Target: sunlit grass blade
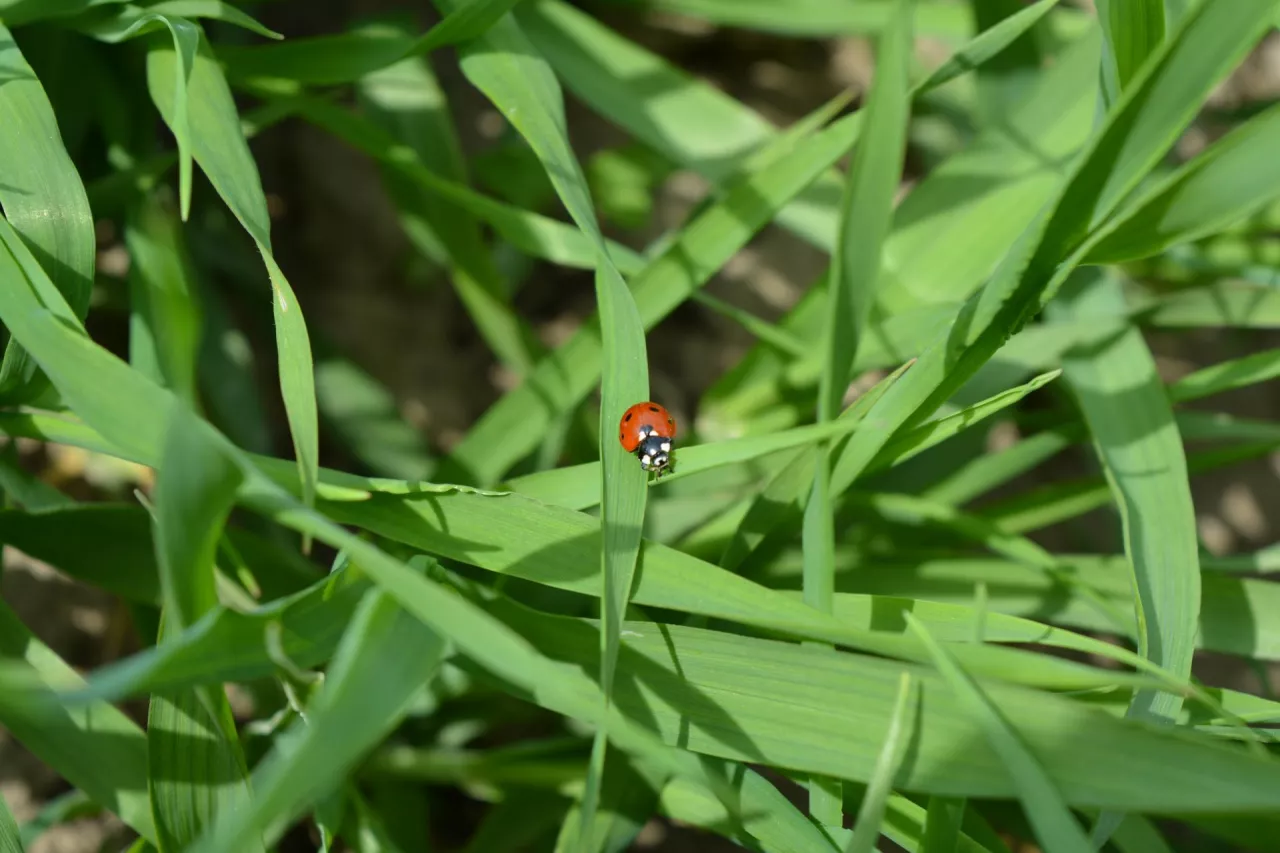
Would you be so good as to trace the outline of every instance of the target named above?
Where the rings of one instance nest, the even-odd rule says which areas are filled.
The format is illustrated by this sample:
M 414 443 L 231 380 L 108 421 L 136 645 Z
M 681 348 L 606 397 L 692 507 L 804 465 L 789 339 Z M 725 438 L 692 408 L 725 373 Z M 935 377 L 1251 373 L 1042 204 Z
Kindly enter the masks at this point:
M 1223 362 L 1203 368 L 1179 379 L 1168 386 L 1169 396 L 1173 402 L 1187 402 L 1271 380 L 1280 375 L 1280 350 L 1270 349 L 1260 352 Z
M 1270 154 L 1280 142 L 1280 107 L 1274 107 L 1236 127 L 1144 194 L 1141 198 L 1121 211 L 1103 230 L 1103 235 L 1085 258 L 1087 263 L 1111 263 L 1150 257 L 1173 245 L 1197 239 L 1232 225 L 1280 195 L 1280 172 Z
M 269 215 L 257 167 L 243 135 L 232 94 L 207 41 L 202 40 L 188 76 L 187 91 L 193 157 L 242 226 L 256 243 L 267 269 L 271 286 L 280 385 L 306 502 L 313 500 L 318 464 L 318 424 L 311 347 L 301 305 L 272 254 Z M 153 45 L 147 53 L 147 79 L 154 103 L 169 127 L 177 127 L 178 118 L 171 109 L 177 94 L 174 88 L 179 59 L 171 45 Z
M 57 120 L 43 87 L 6 28 L 0 25 L 0 123 L 0 203 L 9 222 L 38 255 L 55 287 L 63 295 L 72 315 L 83 319 L 88 309 L 95 267 L 95 239 L 92 216 L 83 184 L 62 142 Z M 0 370 L 0 392 L 9 403 L 28 401 L 39 395 L 48 385 L 36 379 L 35 366 L 16 344 L 8 343 Z M 6 12 L 0 19 L 11 20 Z
M 353 764 L 399 722 L 412 695 L 436 672 L 448 648 L 444 639 L 398 605 L 389 594 L 371 589 L 359 604 L 328 669 L 323 687 L 306 709 L 306 719 L 297 720 L 253 772 L 253 804 L 236 814 L 223 814 L 189 850 L 205 853 L 238 853 L 261 834 L 272 845 L 290 822 L 328 790 L 340 785 Z
M 844 853 L 872 853 L 880 833 L 886 802 L 901 767 L 915 730 L 914 723 L 918 716 L 918 693 L 912 675 L 904 672 L 900 678 L 898 692 L 876 764 L 855 819 L 853 835 L 844 847 Z
M 0 651 L 6 659 L 24 659 L 33 674 L 49 686 L 24 695 L 14 690 L 0 690 L 0 722 L 10 735 L 76 787 L 147 839 L 154 841 L 157 837 L 147 790 L 147 746 L 145 733 L 124 714 L 105 701 L 67 709 L 58 707 L 55 691 L 81 681 L 75 670 L 31 634 L 7 605 L 0 601 Z
M 997 753 L 1015 784 L 1018 798 L 1022 803 L 1039 841 L 1047 853 L 1092 853 L 1093 848 L 1039 759 L 1031 751 L 983 691 L 960 667 L 919 622 L 908 613 L 905 618 L 912 629 L 931 650 L 936 666 L 946 680 L 956 698 L 973 715 L 991 747 Z
M 1051 10 L 1058 5 L 1058 0 L 1041 0 L 1012 14 L 978 34 L 969 44 L 959 50 L 931 72 L 927 79 L 916 88 L 916 93 L 921 94 L 942 86 L 954 79 L 973 70 L 1001 53 L 1034 26 Z M 917 9 L 924 4 L 916 2 Z

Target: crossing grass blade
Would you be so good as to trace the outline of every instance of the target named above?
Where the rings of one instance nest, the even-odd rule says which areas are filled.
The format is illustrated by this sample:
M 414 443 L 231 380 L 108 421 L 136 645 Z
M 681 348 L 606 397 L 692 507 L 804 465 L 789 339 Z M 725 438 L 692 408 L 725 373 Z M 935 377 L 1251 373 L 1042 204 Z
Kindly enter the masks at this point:
M 0 126 L 0 206 L 12 227 L 21 235 L 46 268 L 54 287 L 63 295 L 72 315 L 82 319 L 87 312 L 95 267 L 95 235 L 86 191 L 64 146 L 55 114 L 43 87 L 4 24 L 0 23 Z M 33 362 L 10 340 L 0 370 L 0 393 L 10 404 L 33 400 L 49 386 L 37 378 Z M 0 20 L 14 23 L 5 12 Z
M 631 278 L 631 288 L 644 327 L 649 329 L 683 302 L 690 292 L 704 285 L 716 271 L 745 245 L 788 200 L 792 199 L 851 147 L 861 122 L 857 115 L 836 122 L 810 137 L 787 145 L 759 172 L 743 174 L 720 200 L 686 225 L 672 244 Z M 540 436 L 551 423 L 585 398 L 598 379 L 601 361 L 600 320 L 596 318 L 540 363 L 523 385 L 505 395 L 479 419 L 453 453 L 440 476 L 460 480 L 468 471 L 478 482 L 493 482 L 536 447 Z M 605 433 L 611 438 L 617 423 L 610 422 Z
M 1280 140 L 1280 107 L 1274 107 L 1239 125 L 1180 168 L 1152 187 L 1142 198 L 1125 207 L 1105 228 L 1086 258 L 1086 263 L 1114 263 L 1149 257 L 1179 243 L 1195 240 L 1231 225 L 1259 209 L 1280 194 L 1280 172 L 1270 154 Z
M 1047 853 L 1089 853 L 1093 848 L 1080 826 L 1075 820 L 1044 766 L 1003 717 L 979 685 L 970 678 L 919 622 L 908 613 L 905 618 L 912 629 L 931 650 L 935 665 L 942 674 L 957 700 L 973 714 L 992 748 L 1000 757 L 1014 784 L 1037 838 Z
M 1098 14 L 1108 45 L 1103 64 L 1103 81 L 1108 101 L 1113 102 L 1132 82 L 1147 59 L 1163 41 L 1166 28 L 1164 0 L 1136 0 L 1132 2 L 1103 0 L 1099 3 Z
M 187 78 L 188 114 L 193 156 L 229 209 L 255 242 L 264 261 L 271 284 L 280 385 L 302 484 L 304 504 L 313 500 L 318 466 L 318 420 L 310 340 L 300 304 L 272 253 L 269 216 L 257 166 L 247 146 L 231 92 L 208 42 L 202 38 Z M 176 97 L 175 82 L 180 59 L 171 45 L 154 45 L 147 53 L 147 80 L 155 105 L 170 128 L 181 126 L 172 108 Z
M 17 824 L 4 798 L 0 796 L 0 853 L 23 853 L 23 846 L 21 841 Z
M 884 430 L 855 434 L 843 450 L 845 470 L 856 479 L 896 430 L 929 415 L 982 366 L 1050 298 L 1081 258 L 1086 235 L 1100 225 L 1147 174 L 1174 141 L 1213 85 L 1235 65 L 1265 27 L 1272 3 L 1260 0 L 1241 6 L 1199 5 L 1189 12 L 1109 114 L 1103 126 L 1073 169 L 1072 177 L 1055 202 L 1029 226 L 987 285 L 966 302 L 953 333 L 924 352 L 911 372 L 882 398 L 872 416 L 883 418 Z
M 364 594 L 327 670 L 323 688 L 307 708 L 306 719 L 298 719 L 253 771 L 253 804 L 236 812 L 223 814 L 190 849 L 202 853 L 236 853 L 262 834 L 270 846 L 297 815 L 330 790 L 339 787 L 353 765 L 399 723 L 413 694 L 434 675 L 449 649 L 445 640 L 397 604 L 390 595 L 374 588 Z M 420 569 L 428 568 L 426 559 L 415 561 Z
M 451 282 L 491 350 L 517 375 L 525 375 L 542 351 L 536 336 L 511 308 L 508 289 L 483 240 L 478 220 L 464 209 L 401 179 L 400 170 L 384 164 L 381 168 L 385 187 L 396 203 L 410 239 L 426 227 L 444 248 L 451 263 Z M 416 56 L 362 78 L 357 85 L 362 111 L 385 131 L 412 149 L 421 163 L 445 179 L 465 185 L 466 177 L 460 146 L 444 95 L 428 63 Z M 462 10 L 481 4 L 471 3 Z
M 880 753 L 856 817 L 852 836 L 844 847 L 845 853 L 871 853 L 880 834 L 887 800 L 905 757 L 915 730 L 914 722 L 917 717 L 918 694 L 911 674 L 904 672 L 900 679 L 898 692 Z
M 484 35 L 460 49 L 460 66 L 466 77 L 492 101 L 534 150 L 573 221 L 586 234 L 596 250 L 596 302 L 600 323 L 602 359 L 599 454 L 602 465 L 602 613 L 604 618 L 601 684 L 606 711 L 611 700 L 619 640 L 618 631 L 629 602 L 644 521 L 648 475 L 613 438 L 616 425 L 628 406 L 650 398 L 645 329 L 633 298 L 611 256 L 596 218 L 586 179 L 568 141 L 562 92 L 547 62 L 536 56 L 516 22 L 509 17 L 492 26 Z M 587 843 L 602 779 L 607 740 L 602 729 L 597 736 L 582 804 L 582 845 Z M 457 0 L 436 0 L 439 7 L 450 14 L 461 8 Z

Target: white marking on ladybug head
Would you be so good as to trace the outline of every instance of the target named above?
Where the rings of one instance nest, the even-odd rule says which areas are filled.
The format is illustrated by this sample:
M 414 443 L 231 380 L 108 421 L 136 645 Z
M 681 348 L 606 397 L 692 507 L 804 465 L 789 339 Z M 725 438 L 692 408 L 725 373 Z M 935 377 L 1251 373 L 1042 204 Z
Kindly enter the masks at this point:
M 662 468 L 667 465 L 668 459 L 667 454 L 663 453 L 654 457 L 653 462 L 653 467 L 658 468 Z
M 642 467 L 647 468 L 652 464 L 653 458 L 648 454 L 646 454 L 641 457 L 641 461 Z
M 671 448 L 671 441 L 663 441 L 660 446 L 661 450 L 664 452 L 670 452 Z

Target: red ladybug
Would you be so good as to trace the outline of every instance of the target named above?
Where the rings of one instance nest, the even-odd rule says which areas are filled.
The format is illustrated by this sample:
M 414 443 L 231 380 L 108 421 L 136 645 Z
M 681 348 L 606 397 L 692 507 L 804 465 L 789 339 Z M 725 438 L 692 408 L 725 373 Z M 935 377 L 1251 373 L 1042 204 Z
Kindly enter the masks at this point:
M 644 469 L 656 471 L 660 477 L 671 465 L 671 453 L 677 429 L 675 420 L 664 407 L 656 403 L 647 401 L 630 406 L 622 416 L 619 428 L 619 441 L 628 453 L 635 453 Z

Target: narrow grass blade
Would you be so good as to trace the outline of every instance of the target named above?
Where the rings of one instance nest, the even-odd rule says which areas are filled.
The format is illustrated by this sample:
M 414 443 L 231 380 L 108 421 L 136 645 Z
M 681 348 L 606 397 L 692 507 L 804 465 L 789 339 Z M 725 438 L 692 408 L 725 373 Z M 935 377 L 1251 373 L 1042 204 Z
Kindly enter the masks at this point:
M 836 122 L 815 135 L 797 143 L 760 172 L 744 174 L 727 192 L 724 198 L 686 225 L 672 244 L 632 278 L 631 285 L 643 325 L 650 329 L 705 283 L 764 226 L 786 201 L 793 198 L 849 149 L 857 135 L 861 117 L 853 116 Z M 523 385 L 507 394 L 484 414 L 452 454 L 441 476 L 484 483 L 496 481 L 506 470 L 537 447 L 538 440 L 552 422 L 586 397 L 598 379 L 601 361 L 599 320 L 590 323 L 536 367 Z M 616 423 L 609 423 L 607 432 L 611 440 Z
M 667 778 L 661 769 L 652 769 L 640 763 L 636 767 L 622 754 L 611 748 L 602 782 L 600 802 L 585 838 L 581 806 L 575 804 L 565 815 L 555 847 L 556 853 L 567 853 L 581 849 L 596 851 L 600 853 L 622 853 L 631 849 L 636 837 L 656 810 L 659 791 L 664 788 Z
M 827 321 L 823 343 L 824 355 L 818 395 L 817 422 L 826 423 L 836 419 L 847 391 L 856 355 L 876 300 L 882 248 L 890 227 L 894 200 L 901 177 L 910 107 L 908 68 L 912 47 L 911 0 L 896 0 L 891 22 L 877 42 L 876 73 L 865 107 L 865 129 L 856 146 L 841 205 L 837 240 L 828 281 Z M 831 611 L 834 588 L 834 540 L 833 513 L 830 501 L 830 448 L 824 444 L 815 449 L 816 466 L 811 495 L 802 521 L 805 559 L 804 590 L 806 603 L 826 613 Z M 843 826 L 842 797 L 838 788 L 830 790 L 819 780 L 810 780 L 810 812 L 829 825 Z
M 155 497 L 156 549 L 164 601 L 159 642 L 161 646 L 218 606 L 214 567 L 218 539 L 242 479 L 239 471 L 226 458 L 202 441 L 196 416 L 182 402 L 176 402 L 168 420 L 168 431 L 159 469 Z M 162 849 L 186 849 L 220 813 L 241 810 L 249 804 L 248 774 L 227 695 L 206 685 L 152 695 L 148 720 L 149 791 Z M 242 850 L 263 850 L 261 841 L 247 839 Z
M 83 319 L 88 310 L 95 265 L 95 239 L 92 216 L 83 184 L 63 144 L 56 117 L 41 84 L 5 26 L 0 26 L 0 121 L 0 204 L 6 218 L 32 249 L 74 316 Z M 0 392 L 10 404 L 32 400 L 48 385 L 35 379 L 35 366 L 16 344 L 9 342 L 0 371 Z M 12 22 L 7 12 L 0 12 L 0 20 Z
M 962 798 L 932 796 L 928 799 L 927 816 L 919 853 L 957 853 L 960 839 L 966 805 L 966 801 Z
M 300 303 L 272 255 L 267 205 L 256 164 L 244 138 L 234 100 L 209 45 L 203 38 L 187 79 L 192 155 L 234 215 L 258 246 L 271 281 L 280 385 L 306 502 L 313 500 L 318 466 L 318 422 L 310 341 Z M 173 113 L 176 74 L 180 60 L 171 45 L 155 45 L 147 53 L 147 78 L 152 98 L 165 121 L 171 128 L 179 127 L 179 117 Z
M 1221 230 L 1239 221 L 1280 195 L 1280 169 L 1270 155 L 1280 143 L 1280 106 L 1270 109 L 1236 127 L 1124 209 L 1103 230 L 1102 235 L 1086 256 L 1086 263 L 1113 263 L 1150 257 L 1178 243 L 1192 241 Z
M 1245 387 L 1273 379 L 1280 375 L 1280 349 L 1271 349 L 1206 367 L 1173 382 L 1168 388 L 1170 399 L 1176 403 L 1193 401 L 1220 393 Z
M 900 679 L 898 693 L 875 767 L 855 820 L 853 835 L 844 847 L 844 853 L 872 853 L 879 836 L 887 799 L 898 775 L 915 730 L 914 723 L 918 715 L 918 690 L 911 674 L 903 673 Z
M 188 89 L 201 43 L 201 32 L 193 22 L 178 16 L 161 14 L 153 10 L 141 11 L 127 6 L 125 13 L 89 28 L 89 34 L 109 43 L 118 43 L 140 35 L 145 35 L 158 28 L 167 28 L 172 39 L 173 79 L 171 83 L 172 101 L 166 116 L 178 148 L 180 213 L 184 223 L 189 216 L 192 186 L 193 151 L 191 138 L 192 128 L 189 116 L 189 101 L 191 94 Z
M 97 702 L 80 707 L 59 708 L 55 692 L 72 684 L 83 684 L 76 671 L 30 633 L 8 606 L 0 602 L 0 652 L 8 659 L 23 659 L 34 674 L 48 686 L 32 690 L 25 696 L 13 689 L 0 690 L 0 722 L 10 735 L 69 782 L 153 843 L 157 838 L 147 790 L 147 736 L 129 718 L 109 703 Z
M 1100 0 L 1098 14 L 1108 45 L 1103 64 L 1103 80 L 1109 101 L 1114 102 L 1121 92 L 1127 89 L 1148 57 L 1158 48 L 1165 35 L 1165 17 L 1164 0 Z
M 0 450 L 0 491 L 3 491 L 6 507 L 16 504 L 27 510 L 34 512 L 64 508 L 75 505 L 75 500 L 25 469 L 20 464 L 18 452 L 14 443 Z M 0 509 L 0 519 L 8 513 Z M 15 544 L 10 540 L 6 540 L 6 544 Z
M 193 280 L 194 272 L 182 238 L 180 226 L 160 195 L 152 194 L 139 201 L 125 229 L 125 241 L 130 253 L 131 296 L 139 302 L 133 306 L 133 316 L 138 317 L 143 328 L 134 327 L 131 336 L 131 351 L 136 345 L 135 334 L 146 331 L 159 371 L 159 379 L 180 398 L 193 405 L 196 399 L 196 365 L 201 343 L 201 316 Z
M 119 32 L 151 16 L 179 17 L 191 20 L 203 19 L 214 20 L 230 24 L 270 39 L 283 39 L 282 35 L 269 29 L 247 14 L 224 0 L 161 0 L 143 7 L 127 4 L 126 0 L 97 0 L 98 5 L 120 3 L 124 6 L 110 17 L 82 24 L 81 29 L 91 35 L 99 35 L 104 32 Z
M 3 797 L 0 797 L 0 853 L 23 853 L 23 846 L 19 834 L 18 827 L 12 813 Z
M 917 94 L 923 94 L 948 83 L 999 55 L 1034 26 L 1051 10 L 1058 5 L 1058 0 L 1041 0 L 1001 20 L 996 24 L 984 30 L 967 45 L 959 50 L 940 65 L 916 89 Z
M 1052 295 L 1080 259 L 1087 233 L 1097 229 L 1167 151 L 1213 85 L 1235 65 L 1265 27 L 1273 5 L 1269 0 L 1252 0 L 1242 5 L 1201 4 L 1194 8 L 1152 58 L 1109 115 L 1058 198 L 1028 228 L 987 285 L 968 300 L 951 335 L 929 347 L 908 375 L 884 396 L 871 416 L 881 418 L 882 430 L 857 433 L 844 448 L 846 475 L 856 479 L 900 426 L 912 424 L 931 413 L 981 367 Z
M 437 236 L 452 264 L 450 280 L 492 352 L 517 375 L 526 374 L 542 350 L 532 331 L 517 316 L 510 303 L 507 283 L 503 280 L 482 237 L 477 219 L 463 208 L 402 179 L 402 170 L 383 164 L 384 185 L 396 203 L 410 239 L 418 229 L 410 227 L 417 220 Z M 426 60 L 414 57 L 362 78 L 357 89 L 363 112 L 391 136 L 414 151 L 419 161 L 434 173 L 459 184 L 465 184 L 466 176 L 461 149 L 443 92 Z M 467 8 L 492 4 L 471 3 Z
M 442 47 L 468 41 L 482 36 L 495 24 L 518 4 L 521 0 L 466 0 L 452 6 L 449 13 L 417 41 L 412 50 L 424 53 Z
M 1091 853 L 1093 849 L 1082 829 L 1073 817 L 1051 778 L 1041 763 L 983 691 L 960 667 L 919 622 L 907 613 L 907 622 L 933 654 L 935 665 L 945 678 L 955 697 L 975 718 L 992 749 L 997 753 L 1012 779 L 1038 840 L 1047 853 Z
M 271 846 L 294 818 L 330 789 L 340 784 L 356 761 L 399 723 L 411 698 L 437 670 L 448 648 L 445 640 L 397 604 L 388 593 L 371 589 L 359 604 L 328 669 L 323 688 L 307 709 L 306 719 L 300 719 L 285 733 L 253 772 L 253 804 L 237 813 L 223 815 L 190 850 L 205 853 L 237 853 L 261 835 Z
M 350 360 L 335 356 L 321 356 L 316 363 L 316 383 L 319 412 L 323 421 L 371 471 L 380 476 L 398 476 L 410 480 L 428 479 L 437 464 L 421 432 L 406 421 L 392 392 Z

